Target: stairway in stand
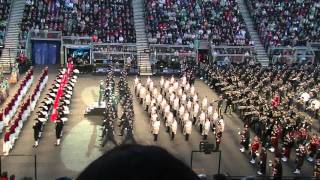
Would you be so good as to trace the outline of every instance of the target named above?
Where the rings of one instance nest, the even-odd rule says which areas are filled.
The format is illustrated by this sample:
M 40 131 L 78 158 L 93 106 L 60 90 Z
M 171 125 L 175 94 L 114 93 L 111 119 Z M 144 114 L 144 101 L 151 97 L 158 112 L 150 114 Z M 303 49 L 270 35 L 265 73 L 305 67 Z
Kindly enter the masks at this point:
M 136 42 L 137 50 L 138 64 L 140 71 L 140 75 L 152 75 L 151 63 L 150 62 L 149 57 L 149 53 L 145 51 L 145 49 L 149 49 L 149 45 L 146 33 L 145 21 L 144 14 L 144 0 L 132 0 L 132 4 L 134 17 L 134 23 L 136 34 Z
M 268 66 L 269 62 L 269 59 L 266 50 L 263 45 L 260 39 L 259 35 L 254 26 L 253 20 L 250 15 L 248 9 L 246 5 L 246 0 L 238 0 L 240 10 L 242 17 L 243 17 L 246 24 L 246 26 L 250 34 L 251 38 L 254 42 L 255 49 L 257 53 L 257 57 L 258 61 L 263 65 L 261 66 Z
M 26 1 L 24 0 L 12 0 L 11 7 L 11 12 L 9 16 L 8 23 L 9 21 L 5 39 L 4 47 L 0 60 L 0 65 L 4 68 L 4 72 L 8 73 L 12 70 L 10 70 L 10 65 L 12 65 L 15 61 L 16 56 L 18 51 L 19 36 L 21 19 L 22 19 L 25 5 Z

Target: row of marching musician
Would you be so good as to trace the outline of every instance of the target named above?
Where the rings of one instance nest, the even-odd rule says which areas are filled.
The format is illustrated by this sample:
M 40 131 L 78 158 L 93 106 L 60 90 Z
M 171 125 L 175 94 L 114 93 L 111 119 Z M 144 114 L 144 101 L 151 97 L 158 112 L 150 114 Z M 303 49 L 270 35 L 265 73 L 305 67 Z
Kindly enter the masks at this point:
M 13 118 L 16 113 L 18 107 L 21 103 L 24 97 L 27 93 L 32 84 L 33 80 L 33 68 L 31 67 L 22 80 L 20 84 L 18 89 L 9 102 L 6 105 L 5 104 L 3 109 L 1 109 L 0 130 L 2 133 L 3 127 L 9 126 L 8 125 L 9 121 Z
M 160 82 L 160 91 L 155 87 L 153 81 L 148 77 L 145 88 L 137 77 L 135 83 L 135 92 L 140 99 L 140 103 L 143 103 L 150 116 L 151 120 L 152 131 L 154 136 L 154 140 L 156 141 L 159 133 L 160 125 L 160 119 L 159 114 L 162 114 L 167 131 L 171 133 L 171 139 L 173 140 L 177 131 L 178 125 L 180 124 L 187 141 L 192 133 L 192 126 L 193 124 L 200 129 L 200 133 L 205 141 L 213 127 L 216 140 L 216 146 L 218 151 L 224 129 L 224 122 L 222 116 L 219 116 L 218 111 L 214 109 L 213 102 L 209 103 L 207 97 L 204 97 L 199 106 L 198 99 L 198 95 L 195 91 L 195 87 L 187 82 L 184 75 L 180 80 L 176 80 L 172 77 L 165 80 L 162 76 Z
M 205 82 L 225 99 L 226 103 L 226 107 L 230 106 L 232 111 L 238 113 L 243 120 L 246 126 L 241 133 L 241 143 L 243 147 L 239 150 L 242 152 L 248 151 L 250 143 L 251 158 L 250 163 L 256 164 L 256 155 L 261 150 L 260 155 L 263 150 L 268 150 L 276 156 L 275 161 L 274 176 L 282 176 L 281 162 L 295 161 L 295 167 L 294 174 L 300 174 L 305 160 L 315 166 L 317 177 L 320 178 L 320 170 L 319 155 L 320 140 L 317 134 L 311 133 L 312 129 L 312 124 L 315 122 L 313 117 L 318 118 L 319 104 L 317 101 L 317 97 L 319 86 L 319 81 L 320 65 L 295 64 L 278 67 L 273 66 L 267 67 L 263 67 L 257 64 L 236 64 L 223 68 L 213 65 L 202 63 L 200 69 Z M 264 166 L 257 173 L 260 175 L 266 175 L 265 158 L 260 156 L 258 162 Z M 249 132 L 249 127 L 258 135 L 251 140 Z M 304 110 L 310 110 L 315 112 L 309 114 L 314 117 L 305 115 Z M 295 149 L 295 159 L 290 155 Z
M 41 105 L 38 109 L 36 118 L 33 126 L 34 136 L 34 140 L 35 142 L 33 147 L 38 147 L 40 138 L 41 138 L 46 124 L 50 118 L 52 112 L 55 99 L 59 89 L 62 82 L 63 77 L 67 70 L 65 69 L 60 70 L 49 91 L 44 99 L 41 103 Z M 74 74 L 78 74 L 80 72 L 77 70 L 73 70 L 73 72 L 68 79 L 68 81 L 64 87 L 62 93 L 57 110 L 57 119 L 53 122 L 55 122 L 55 127 L 56 141 L 55 145 L 58 146 L 60 145 L 60 140 L 61 140 L 64 123 L 68 120 L 67 115 L 70 114 L 69 106 L 71 102 L 74 86 L 77 80 L 77 76 Z
M 15 143 L 18 138 L 21 131 L 23 127 L 24 122 L 26 121 L 31 114 L 32 110 L 33 111 L 42 91 L 44 88 L 47 82 L 48 76 L 48 70 L 49 69 L 45 68 L 39 78 L 35 87 L 35 88 L 28 98 L 21 103 L 17 109 L 17 113 L 15 113 L 14 117 L 10 120 L 4 136 L 3 149 L 4 155 L 8 155 L 10 151 L 13 147 Z M 29 88 L 33 78 L 32 76 L 32 72 L 28 72 L 29 81 L 27 81 L 26 86 L 28 88 L 23 88 L 21 92 L 26 92 Z

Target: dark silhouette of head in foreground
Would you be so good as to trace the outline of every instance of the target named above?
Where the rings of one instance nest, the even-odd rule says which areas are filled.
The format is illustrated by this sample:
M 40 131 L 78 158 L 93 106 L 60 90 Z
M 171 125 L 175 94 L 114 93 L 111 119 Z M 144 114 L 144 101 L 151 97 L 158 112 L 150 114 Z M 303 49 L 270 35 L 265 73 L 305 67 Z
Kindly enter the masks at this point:
M 182 162 L 170 154 L 165 150 L 159 147 L 154 146 L 134 145 L 121 145 L 107 152 L 89 165 L 75 180 L 199 180 L 198 176 L 187 166 Z

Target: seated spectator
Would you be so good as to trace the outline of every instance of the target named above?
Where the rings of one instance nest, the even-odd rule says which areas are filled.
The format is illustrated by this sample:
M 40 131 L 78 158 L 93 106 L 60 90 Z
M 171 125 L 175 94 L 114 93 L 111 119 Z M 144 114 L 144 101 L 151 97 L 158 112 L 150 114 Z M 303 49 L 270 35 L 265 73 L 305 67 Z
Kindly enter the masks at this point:
M 154 146 L 132 145 L 121 145 L 107 152 L 88 166 L 76 179 L 79 180 L 85 180 L 92 179 L 99 180 L 110 179 L 115 180 L 119 179 L 144 180 L 167 180 L 171 179 L 180 180 L 199 180 L 196 174 L 187 166 L 182 162 L 174 157 L 165 150 L 159 147 Z
M 26 33 L 32 29 L 37 36 L 42 31 L 56 30 L 54 31 L 62 31 L 64 36 L 92 36 L 95 42 L 122 43 L 135 43 L 135 34 L 133 24 L 133 12 L 131 6 L 131 0 L 115 1 L 100 1 L 96 0 L 88 1 L 78 1 L 72 0 L 63 2 L 58 0 L 54 1 L 41 0 L 35 1 L 27 0 L 21 27 L 20 39 L 22 40 L 26 38 Z
M 273 1 L 267 0 L 247 0 L 247 4 L 253 18 L 258 31 L 262 40 L 266 47 L 273 46 L 305 46 L 307 42 L 320 41 L 320 32 L 319 30 L 320 24 L 319 20 L 320 16 L 320 2 L 311 0 L 299 0 L 281 1 L 277 0 Z
M 196 39 L 205 40 L 212 40 L 214 44 L 218 45 L 222 44 L 227 45 L 248 45 L 250 42 L 250 38 L 243 19 L 240 13 L 238 4 L 236 0 L 224 0 L 220 1 L 216 0 L 210 1 L 193 1 L 189 0 L 185 1 L 166 1 L 146 0 L 145 4 L 146 14 L 146 26 L 148 33 L 148 38 L 150 43 L 167 44 L 192 44 Z
M 9 0 L 4 0 L 0 1 L 0 47 L 3 47 L 4 45 L 4 41 L 6 28 L 7 24 L 7 20 L 9 16 L 11 1 Z

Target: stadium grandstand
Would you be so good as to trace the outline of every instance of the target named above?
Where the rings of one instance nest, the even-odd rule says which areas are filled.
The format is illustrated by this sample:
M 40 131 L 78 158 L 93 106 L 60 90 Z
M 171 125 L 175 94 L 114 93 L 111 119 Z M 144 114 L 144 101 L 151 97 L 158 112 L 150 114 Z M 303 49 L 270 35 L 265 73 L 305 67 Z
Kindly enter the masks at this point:
M 0 0 L 0 133 L 2 150 L 0 154 L 0 180 L 30 179 L 35 180 L 63 179 L 67 180 L 108 179 L 171 179 L 236 180 L 240 179 L 275 180 L 287 179 L 320 180 L 320 4 L 320 0 Z

